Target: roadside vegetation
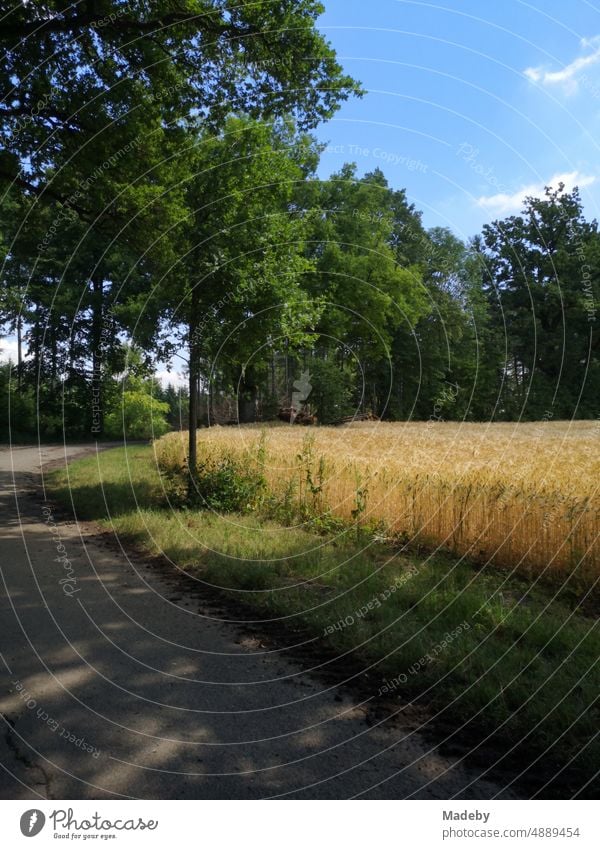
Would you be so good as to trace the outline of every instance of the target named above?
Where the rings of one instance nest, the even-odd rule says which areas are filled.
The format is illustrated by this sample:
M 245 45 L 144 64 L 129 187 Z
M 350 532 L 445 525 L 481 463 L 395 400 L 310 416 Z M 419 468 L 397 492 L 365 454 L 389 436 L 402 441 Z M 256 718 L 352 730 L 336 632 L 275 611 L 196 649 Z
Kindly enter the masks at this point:
M 537 783 L 555 780 L 559 788 L 585 788 L 581 795 L 589 794 L 600 757 L 597 665 L 600 645 L 596 620 L 569 584 L 557 589 L 506 571 L 439 554 L 425 555 L 380 539 L 372 528 L 296 519 L 288 524 L 243 512 L 225 512 L 260 494 L 248 481 L 238 479 L 235 465 L 215 467 L 214 496 L 242 498 L 204 509 L 173 503 L 174 483 L 157 465 L 157 445 L 108 451 L 72 464 L 67 471 L 51 473 L 48 493 L 83 520 L 95 520 L 125 543 L 146 554 L 161 555 L 203 582 L 207 592 L 215 591 L 254 611 L 257 621 L 283 623 L 292 631 L 300 629 L 313 644 L 319 666 L 335 656 L 344 656 L 362 682 L 368 670 L 369 700 L 426 705 L 445 729 L 461 729 L 471 748 L 490 736 L 498 755 L 525 772 L 531 764 Z
M 213 428 L 201 431 L 198 437 L 197 503 L 217 509 L 257 509 L 286 522 L 309 519 L 326 527 L 340 521 L 372 529 L 387 538 L 446 550 L 519 571 L 526 576 L 569 582 L 574 589 L 592 588 L 600 576 L 599 501 L 600 458 L 597 451 L 599 428 L 595 422 L 551 422 L 486 425 L 429 421 L 425 423 L 358 423 L 344 428 Z M 187 465 L 187 434 L 169 433 L 155 444 L 160 468 L 183 487 Z

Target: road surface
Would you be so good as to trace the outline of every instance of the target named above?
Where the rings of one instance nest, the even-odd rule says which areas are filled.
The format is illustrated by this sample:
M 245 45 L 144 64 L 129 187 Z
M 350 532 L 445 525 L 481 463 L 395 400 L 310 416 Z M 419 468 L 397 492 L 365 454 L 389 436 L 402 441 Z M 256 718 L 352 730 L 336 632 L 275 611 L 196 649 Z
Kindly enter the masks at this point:
M 95 450 L 59 447 L 0 449 L 0 567 L 2 577 L 0 683 L 1 738 L 0 743 L 0 791 L 4 799 L 171 798 L 183 799 L 318 798 L 514 798 L 513 794 L 481 776 L 486 770 L 443 755 L 407 721 L 389 718 L 374 721 L 361 704 L 361 698 L 309 674 L 280 647 L 263 644 L 238 625 L 223 621 L 199 595 L 182 594 L 166 572 L 114 548 L 88 526 L 61 520 L 43 496 L 41 466 Z

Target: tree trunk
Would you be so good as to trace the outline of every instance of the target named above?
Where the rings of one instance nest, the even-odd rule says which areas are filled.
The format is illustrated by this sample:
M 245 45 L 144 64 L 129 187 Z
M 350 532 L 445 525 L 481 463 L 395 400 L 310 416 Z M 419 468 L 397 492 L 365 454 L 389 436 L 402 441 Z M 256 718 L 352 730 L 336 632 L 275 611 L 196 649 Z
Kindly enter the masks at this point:
M 206 426 L 210 427 L 214 417 L 213 415 L 214 399 L 214 375 L 209 375 L 208 381 L 207 381 L 205 393 L 206 397 Z
M 271 358 L 271 394 L 273 399 L 275 399 L 277 394 L 276 374 L 276 370 L 275 351 L 273 350 Z
M 52 331 L 51 354 L 51 386 L 53 393 L 56 389 L 57 373 L 57 364 L 58 354 L 56 333 L 54 327 Z
M 240 423 L 252 423 L 256 422 L 257 386 L 246 386 L 240 393 L 238 399 L 238 419 Z
M 286 404 L 288 407 L 291 406 L 291 395 L 290 391 L 289 370 L 288 342 L 286 338 L 285 345 L 285 394 Z
M 253 387 L 238 399 L 238 417 L 240 423 L 256 423 L 257 388 Z
M 189 381 L 188 436 L 188 495 L 193 497 L 195 490 L 195 477 L 197 466 L 197 450 L 196 439 L 198 419 L 199 373 L 200 349 L 198 334 L 199 330 L 198 321 L 200 293 L 197 285 L 192 290 L 190 301 L 189 336 Z
M 258 384 L 254 368 L 252 366 L 241 370 L 238 385 L 238 419 L 240 423 L 254 423 L 257 419 L 257 410 Z
M 22 316 L 19 311 L 16 328 L 17 332 L 17 390 L 20 395 L 22 388 Z
M 198 414 L 198 379 L 197 362 L 196 357 L 192 355 L 192 349 L 196 346 L 191 346 L 190 353 L 189 384 L 189 405 L 188 428 L 189 443 L 188 444 L 188 467 L 190 479 L 192 483 L 197 464 L 197 451 L 196 438 Z
M 102 360 L 103 356 L 102 347 L 103 305 L 103 278 L 99 275 L 92 279 L 92 411 L 92 420 L 91 431 L 96 439 L 103 434 L 102 386 Z

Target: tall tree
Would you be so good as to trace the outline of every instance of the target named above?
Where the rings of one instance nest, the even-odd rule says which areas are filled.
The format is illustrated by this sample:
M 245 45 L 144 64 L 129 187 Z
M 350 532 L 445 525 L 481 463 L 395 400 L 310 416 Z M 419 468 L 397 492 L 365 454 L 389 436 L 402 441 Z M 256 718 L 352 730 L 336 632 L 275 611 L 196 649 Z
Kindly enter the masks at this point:
M 297 136 L 293 122 L 283 120 L 268 124 L 245 117 L 227 119 L 223 132 L 201 134 L 194 151 L 194 174 L 188 182 L 187 201 L 191 210 L 187 223 L 188 247 L 167 282 L 157 289 L 154 304 L 168 328 L 171 345 L 184 345 L 188 352 L 189 384 L 189 465 L 192 476 L 196 466 L 196 426 L 198 418 L 198 387 L 201 376 L 210 383 L 218 373 L 237 388 L 241 418 L 248 415 L 246 401 L 253 403 L 257 382 L 253 372 L 267 361 L 272 347 L 285 338 L 295 343 L 309 335 L 316 320 L 316 311 L 302 287 L 303 277 L 312 267 L 305 254 L 302 225 L 293 214 L 292 203 L 296 186 L 312 172 L 317 162 L 317 151 L 309 136 Z
M 599 341 L 595 320 L 595 305 L 598 301 L 599 267 L 599 236 L 596 222 L 585 222 L 578 190 L 566 193 L 561 183 L 557 188 L 546 188 L 545 198 L 527 198 L 522 214 L 486 225 L 483 229 L 487 273 L 485 283 L 495 322 L 506 342 L 504 373 L 503 411 L 506 416 L 528 418 L 586 416 L 597 414 L 600 385 Z
M 308 278 L 309 292 L 324 299 L 326 305 L 318 329 L 320 334 L 319 347 L 323 356 L 335 359 L 340 367 L 348 366 L 363 377 L 356 402 L 382 414 L 389 401 L 392 344 L 398 328 L 413 324 L 427 309 L 421 269 L 410 263 L 416 253 L 407 236 L 405 254 L 400 234 L 413 214 L 402 193 L 391 191 L 383 174 L 379 169 L 360 178 L 356 177 L 356 165 L 346 164 L 341 171 L 322 183 L 309 184 L 304 191 L 308 219 L 313 222 L 314 232 L 311 242 L 311 253 L 316 262 L 316 272 Z M 414 216 L 415 228 L 420 229 L 419 218 Z
M 129 173 L 137 175 L 138 144 L 151 144 L 152 131 L 179 135 L 182 119 L 195 118 L 218 127 L 229 113 L 240 111 L 264 118 L 294 112 L 300 126 L 310 126 L 332 114 L 339 102 L 358 89 L 354 81 L 343 73 L 330 46 L 315 27 L 315 19 L 325 10 L 319 2 L 304 0 L 226 5 L 218 0 L 82 0 L 76 4 L 66 0 L 17 4 L 1 0 L 0 48 L 3 56 L 0 72 L 2 147 L 0 177 L 39 195 L 66 202 L 75 166 L 91 160 L 99 165 L 110 150 Z M 84 195 L 72 200 L 72 207 L 93 213 Z M 48 163 L 56 165 L 55 174 L 48 175 Z
M 18 190 L 23 198 L 20 234 L 29 244 L 29 278 L 39 281 L 29 300 L 36 305 L 30 343 L 38 352 L 62 332 L 65 316 L 52 315 L 37 298 L 60 281 L 64 291 L 70 287 L 69 310 L 82 293 L 80 327 L 87 326 L 92 375 L 98 372 L 102 328 L 112 321 L 116 329 L 136 323 L 136 330 L 148 340 L 153 339 L 152 311 L 136 318 L 133 311 L 145 303 L 157 280 L 165 284 L 183 249 L 187 213 L 185 189 L 192 168 L 190 160 L 199 127 L 218 129 L 233 111 L 274 118 L 290 112 L 300 127 L 309 127 L 332 115 L 339 103 L 360 89 L 342 70 L 333 51 L 314 24 L 323 7 L 313 0 L 227 6 L 218 0 L 106 0 L 12 4 L 0 1 L 2 63 L 0 67 L 0 189 Z M 34 257 L 33 244 L 53 270 L 49 276 Z M 5 256 L 10 259 L 17 250 L 9 245 Z

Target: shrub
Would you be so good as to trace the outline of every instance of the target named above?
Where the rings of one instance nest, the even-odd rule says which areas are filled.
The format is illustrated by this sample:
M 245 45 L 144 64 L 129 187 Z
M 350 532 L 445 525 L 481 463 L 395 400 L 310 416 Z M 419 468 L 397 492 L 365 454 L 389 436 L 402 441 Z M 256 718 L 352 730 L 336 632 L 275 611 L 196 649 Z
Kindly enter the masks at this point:
M 107 413 L 104 423 L 104 433 L 110 438 L 148 439 L 160 437 L 170 430 L 166 417 L 169 412 L 169 404 L 158 400 L 142 389 L 125 390 L 120 397 L 121 404 Z
M 209 458 L 198 464 L 194 480 L 192 500 L 201 506 L 220 512 L 248 512 L 256 509 L 263 497 L 266 487 L 265 479 L 259 472 L 230 457 L 226 456 L 217 459 Z

